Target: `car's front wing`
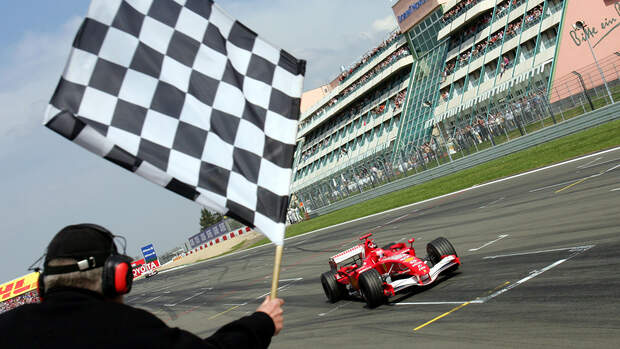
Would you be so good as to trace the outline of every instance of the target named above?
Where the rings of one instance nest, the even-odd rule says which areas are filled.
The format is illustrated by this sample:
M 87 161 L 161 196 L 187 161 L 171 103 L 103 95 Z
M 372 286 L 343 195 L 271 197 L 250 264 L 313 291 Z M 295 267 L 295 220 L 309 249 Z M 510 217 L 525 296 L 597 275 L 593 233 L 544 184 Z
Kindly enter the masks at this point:
M 457 257 L 453 255 L 449 255 L 444 257 L 440 262 L 433 266 L 428 274 L 424 275 L 419 279 L 418 276 L 412 276 L 408 278 L 391 281 L 387 281 L 388 285 L 392 287 L 395 293 L 412 286 L 423 286 L 428 285 L 434 282 L 442 272 L 455 265 L 459 264 L 457 261 Z

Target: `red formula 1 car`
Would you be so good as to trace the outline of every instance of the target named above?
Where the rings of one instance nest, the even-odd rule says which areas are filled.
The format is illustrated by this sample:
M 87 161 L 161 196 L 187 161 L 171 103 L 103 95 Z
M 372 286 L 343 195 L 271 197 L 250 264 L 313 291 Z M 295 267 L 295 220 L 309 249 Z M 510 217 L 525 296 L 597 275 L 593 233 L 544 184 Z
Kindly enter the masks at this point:
M 447 239 L 440 237 L 427 244 L 427 257 L 423 259 L 417 257 L 413 245 L 414 239 L 409 240 L 409 247 L 404 243 L 392 243 L 379 249 L 371 238 L 370 233 L 361 237 L 362 243 L 347 250 L 333 256 L 328 260 L 332 270 L 321 274 L 321 282 L 325 293 L 329 301 L 333 303 L 348 295 L 359 295 L 364 299 L 369 307 L 373 308 L 383 303 L 391 296 L 412 286 L 425 286 L 434 282 L 440 274 L 452 272 L 460 266 L 460 261 L 453 246 Z

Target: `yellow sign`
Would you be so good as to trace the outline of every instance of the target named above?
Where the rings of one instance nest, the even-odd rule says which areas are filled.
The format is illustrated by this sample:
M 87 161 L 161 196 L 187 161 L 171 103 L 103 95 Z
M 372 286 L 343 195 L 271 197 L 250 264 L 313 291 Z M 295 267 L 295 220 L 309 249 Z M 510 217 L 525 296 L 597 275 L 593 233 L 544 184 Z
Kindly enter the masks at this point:
M 37 283 L 39 275 L 38 272 L 34 272 L 0 285 L 0 302 L 3 302 L 7 300 L 15 297 L 25 293 L 37 289 Z

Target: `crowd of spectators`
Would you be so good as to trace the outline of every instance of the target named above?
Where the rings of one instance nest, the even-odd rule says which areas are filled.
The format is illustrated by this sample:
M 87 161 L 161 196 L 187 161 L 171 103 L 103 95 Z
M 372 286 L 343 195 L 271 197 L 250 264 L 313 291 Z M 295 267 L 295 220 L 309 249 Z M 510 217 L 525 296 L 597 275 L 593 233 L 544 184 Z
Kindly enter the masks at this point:
M 489 12 L 478 19 L 472 24 L 471 24 L 457 33 L 451 38 L 449 46 L 449 50 L 451 50 L 470 38 L 479 32 L 489 24 L 492 18 L 492 13 Z
M 542 16 L 543 12 L 543 8 L 542 4 L 539 4 L 539 5 L 535 7 L 527 13 L 525 20 L 526 25 L 532 22 L 536 21 Z
M 375 118 L 388 111 L 388 107 L 396 111 L 402 108 L 406 95 L 407 91 L 403 90 L 391 98 L 386 102 L 382 103 L 371 109 L 369 115 L 371 118 Z M 328 130 L 323 134 L 330 134 L 313 146 L 302 152 L 302 161 L 306 161 L 311 157 L 330 144 L 331 137 L 336 137 L 336 135 L 331 135 L 335 130 L 342 125 L 339 124 Z M 347 114 L 350 118 L 356 115 L 374 101 L 371 97 L 367 97 L 362 101 L 353 106 Z M 381 91 L 377 91 L 374 95 L 379 96 L 386 92 L 385 90 Z M 363 126 L 366 126 L 367 122 L 363 121 Z
M 18 307 L 22 305 L 32 303 L 37 303 L 41 301 L 38 295 L 38 291 L 33 290 L 23 294 L 7 300 L 0 303 L 0 314 Z
M 393 100 L 393 104 L 395 108 L 395 110 L 397 110 L 401 109 L 405 100 L 407 94 L 407 90 L 403 90 L 395 96 Z
M 342 83 L 344 81 L 350 76 L 359 68 L 362 66 L 388 46 L 399 37 L 400 31 L 397 30 L 389 35 L 390 36 L 383 41 L 376 47 L 362 56 L 359 61 L 355 62 L 350 68 L 344 71 L 337 77 L 338 81 Z
M 505 131 L 504 125 L 505 119 L 500 115 L 489 114 L 487 118 L 479 117 L 472 121 L 469 125 L 465 125 L 455 130 L 452 138 L 456 140 L 459 148 L 468 151 L 473 146 L 484 142 L 491 141 L 493 137 L 499 136 L 501 132 Z
M 445 24 L 449 23 L 457 17 L 462 13 L 479 2 L 479 0 L 463 0 L 456 5 L 442 16 L 442 22 Z
M 410 52 L 407 46 L 404 46 L 399 49 L 388 56 L 371 70 L 365 74 L 341 92 L 313 114 L 310 118 L 308 118 L 298 125 L 300 129 L 304 127 L 306 123 L 311 122 L 314 118 L 319 117 L 329 109 L 368 81 L 388 67 L 396 61 L 404 56 L 410 55 Z
M 291 207 L 287 209 L 286 223 L 289 224 L 295 224 L 300 222 L 304 220 L 301 213 L 299 207 Z
M 522 127 L 526 124 L 539 121 L 547 112 L 545 109 L 544 101 L 546 94 L 545 90 L 531 92 L 526 96 L 516 98 L 505 105 L 503 109 L 490 111 L 486 116 L 480 115 L 476 118 L 471 123 L 458 128 L 455 128 L 450 139 L 455 140 L 459 150 L 470 152 L 470 148 L 475 146 L 484 142 L 489 142 L 493 143 L 493 138 L 508 134 L 509 131 Z
M 495 47 L 497 44 L 501 43 L 505 35 L 507 40 L 513 37 L 519 33 L 523 22 L 521 18 L 519 18 L 509 24 L 505 31 L 505 34 L 503 29 L 498 31 L 489 38 L 475 45 L 474 48 L 470 48 L 463 52 L 456 58 L 446 63 L 442 75 L 443 80 L 453 73 L 458 62 L 458 67 L 468 64 L 470 57 L 476 58 L 485 52 L 485 50 Z M 535 22 L 543 15 L 543 8 L 541 4 L 528 11 L 525 17 L 525 26 Z M 469 35 L 469 36 L 474 35 L 478 32 L 479 24 L 475 24 L 463 31 Z M 468 37 L 458 37 L 459 42 L 465 41 Z M 483 19 L 489 18 L 490 21 L 490 15 L 485 15 Z M 507 1 L 504 8 L 508 8 L 508 2 Z
M 434 128 L 429 136 L 419 143 L 411 141 L 399 148 L 396 153 L 386 152 L 387 156 L 372 156 L 350 167 L 342 174 L 333 176 L 326 182 L 322 182 L 321 190 L 317 190 L 315 185 L 307 189 L 306 196 L 316 198 L 314 209 L 330 204 L 330 200 L 343 198 L 353 193 L 362 191 L 366 188 L 380 184 L 386 179 L 390 180 L 409 171 L 414 171 L 424 170 L 438 162 L 446 161 L 449 153 L 461 152 L 465 155 L 496 144 L 504 139 L 510 139 L 516 129 L 525 130 L 525 126 L 532 123 L 539 122 L 551 112 L 546 101 L 547 93 L 545 88 L 525 95 L 507 96 L 507 100 L 496 105 L 487 112 L 487 108 L 481 108 L 476 116 L 472 119 L 462 120 L 444 121 L 443 127 Z M 340 156 L 347 156 L 347 151 L 344 145 L 339 148 Z
M 387 57 L 377 65 L 370 71 L 365 74 L 356 81 L 341 92 L 339 96 L 333 99 L 336 99 L 335 103 L 340 99 L 347 96 L 369 80 L 399 59 L 404 56 L 411 55 L 407 46 L 404 46 L 399 49 Z

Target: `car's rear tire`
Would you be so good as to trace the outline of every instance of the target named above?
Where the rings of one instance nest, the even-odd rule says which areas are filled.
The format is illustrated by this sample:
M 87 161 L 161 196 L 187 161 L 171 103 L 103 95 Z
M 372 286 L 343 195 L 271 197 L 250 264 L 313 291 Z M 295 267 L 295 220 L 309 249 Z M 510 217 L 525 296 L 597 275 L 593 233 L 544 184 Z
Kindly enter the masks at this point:
M 359 281 L 360 289 L 365 300 L 369 308 L 373 308 L 378 306 L 385 302 L 386 298 L 383 291 L 383 281 L 378 271 L 374 269 L 371 269 L 359 275 Z
M 438 237 L 432 241 L 427 244 L 427 259 L 434 265 L 440 261 L 442 256 L 449 255 L 453 255 L 457 256 L 456 250 L 450 242 L 446 238 L 442 237 Z M 450 272 L 458 269 L 458 264 L 450 268 Z
M 336 273 L 333 271 L 329 271 L 321 274 L 321 283 L 323 287 L 326 296 L 331 303 L 334 303 L 343 298 L 346 294 L 346 286 L 336 281 Z

